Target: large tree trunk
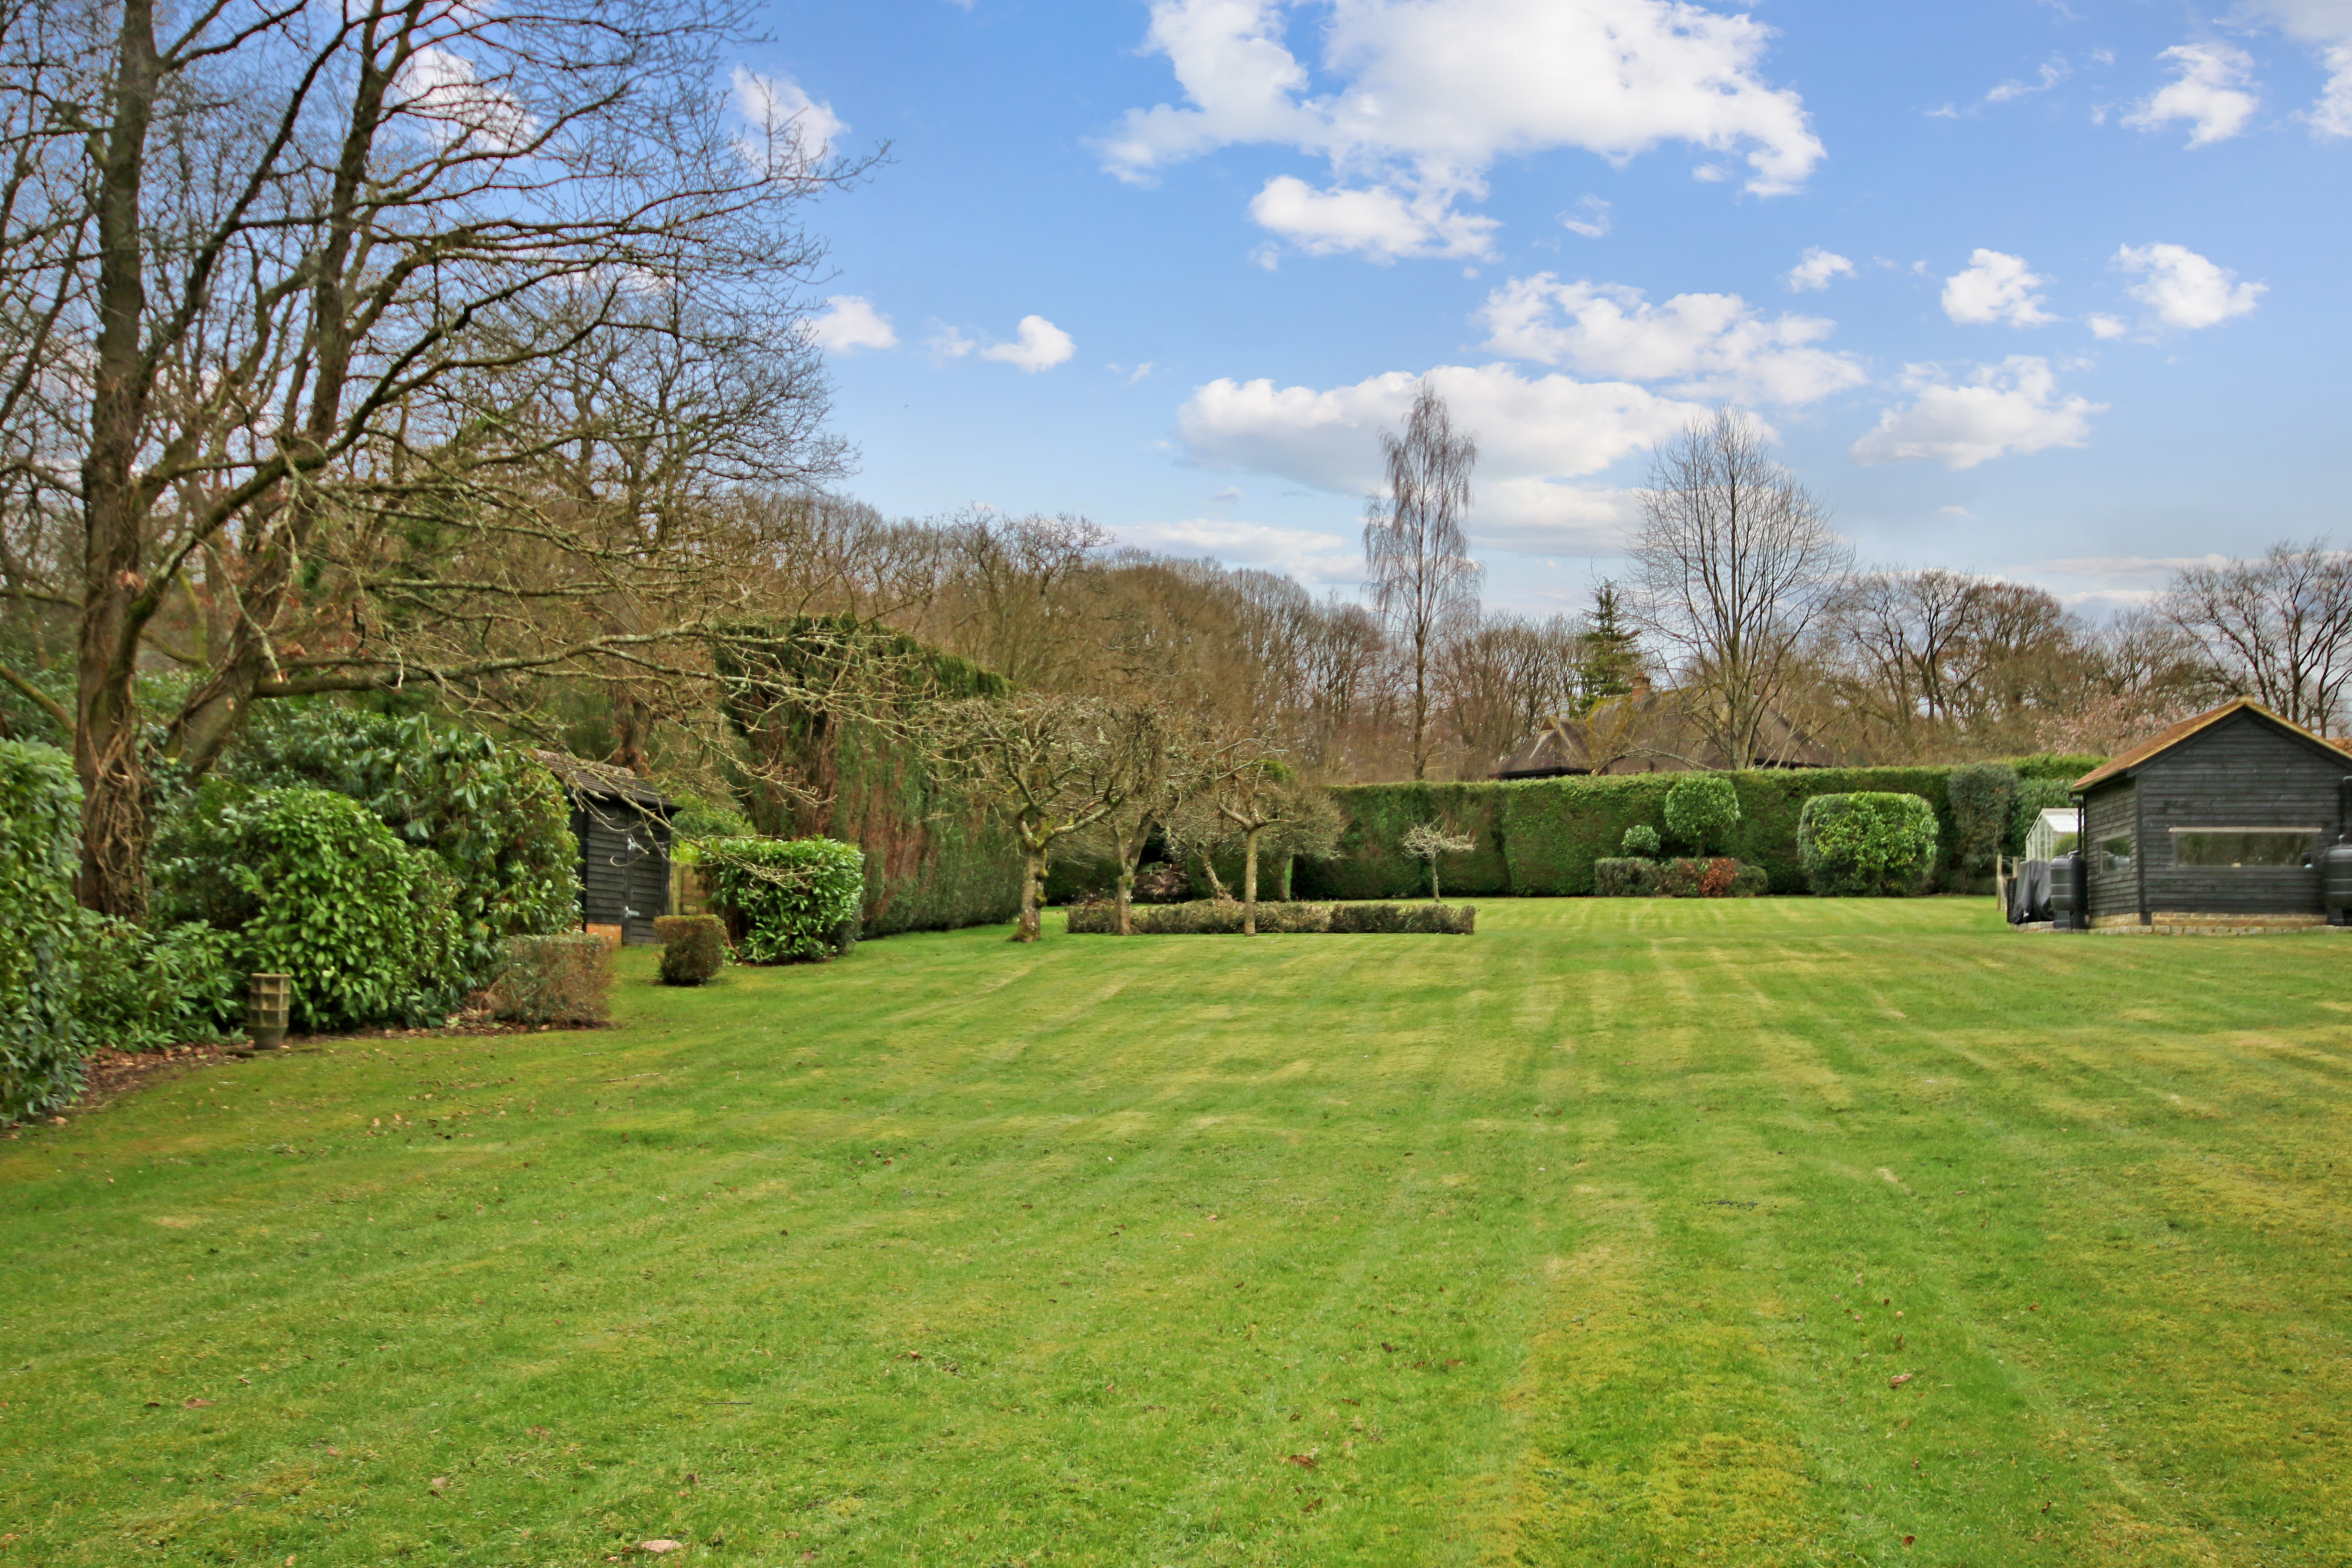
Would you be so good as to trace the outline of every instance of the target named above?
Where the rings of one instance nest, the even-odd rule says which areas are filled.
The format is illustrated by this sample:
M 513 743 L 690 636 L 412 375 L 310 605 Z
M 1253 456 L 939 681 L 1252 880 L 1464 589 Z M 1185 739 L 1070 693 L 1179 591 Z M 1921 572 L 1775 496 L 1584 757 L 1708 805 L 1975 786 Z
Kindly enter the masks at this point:
M 1024 855 L 1020 913 L 1013 942 L 1024 943 L 1035 942 L 1041 936 L 1040 909 L 1050 838 L 1034 836 L 1028 825 L 1023 824 L 1021 833 Z
M 146 300 L 141 204 L 148 138 L 162 64 L 154 44 L 152 0 L 125 0 L 114 69 L 112 122 L 94 137 L 98 262 L 94 305 L 100 321 L 92 372 L 89 433 L 81 470 L 85 552 L 74 752 L 84 795 L 80 899 L 89 909 L 131 918 L 143 916 L 150 809 L 134 684 L 140 635 L 153 606 L 142 568 L 147 510 L 152 502 L 137 469 L 151 383 L 142 356 Z
M 1259 828 L 1253 827 L 1244 832 L 1244 934 L 1248 937 L 1256 934 L 1255 921 Z

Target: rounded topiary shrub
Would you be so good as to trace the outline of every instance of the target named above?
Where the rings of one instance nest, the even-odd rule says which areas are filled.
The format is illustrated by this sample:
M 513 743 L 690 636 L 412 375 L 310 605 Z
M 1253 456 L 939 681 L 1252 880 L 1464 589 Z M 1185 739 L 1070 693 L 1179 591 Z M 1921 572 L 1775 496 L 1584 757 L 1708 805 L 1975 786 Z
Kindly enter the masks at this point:
M 699 914 L 657 917 L 654 922 L 656 935 L 664 944 L 658 973 L 663 984 L 671 985 L 700 985 L 718 976 L 723 967 L 729 948 L 724 922 L 714 915 Z
M 466 975 L 452 882 L 433 856 L 408 848 L 371 812 L 346 795 L 312 788 L 259 789 L 218 779 L 208 781 L 160 843 L 152 864 L 155 916 L 160 923 L 195 920 L 228 934 L 228 954 L 237 973 L 280 972 L 292 976 L 291 1023 L 298 1030 L 315 1032 L 392 1023 L 416 1025 L 445 1016 L 463 993 Z
M 84 1037 L 75 1016 L 82 918 L 71 888 L 78 863 L 81 793 L 68 754 L 51 746 L 0 741 L 0 1124 L 44 1112 L 70 1100 L 79 1088 Z
M 1812 893 L 1824 896 L 1903 896 L 1923 891 L 1935 867 L 1938 834 L 1933 808 L 1924 798 L 1907 794 L 1857 793 L 1817 795 L 1805 802 L 1798 825 L 1798 847 Z
M 1663 813 L 1668 833 L 1685 845 L 1702 853 L 1712 853 L 1724 846 L 1731 830 L 1740 820 L 1741 811 L 1736 789 L 1729 777 L 1712 773 L 1690 773 L 1680 778 L 1668 789 Z
M 1620 844 L 1622 858 L 1654 859 L 1657 858 L 1662 848 L 1662 839 L 1657 828 L 1644 824 L 1638 824 L 1625 830 Z
M 731 911 L 740 927 L 738 954 L 752 964 L 828 959 L 846 952 L 857 939 L 864 890 L 864 851 L 857 846 L 824 838 L 776 839 L 752 837 L 709 840 L 697 847 L 698 863 L 702 867 L 714 903 Z

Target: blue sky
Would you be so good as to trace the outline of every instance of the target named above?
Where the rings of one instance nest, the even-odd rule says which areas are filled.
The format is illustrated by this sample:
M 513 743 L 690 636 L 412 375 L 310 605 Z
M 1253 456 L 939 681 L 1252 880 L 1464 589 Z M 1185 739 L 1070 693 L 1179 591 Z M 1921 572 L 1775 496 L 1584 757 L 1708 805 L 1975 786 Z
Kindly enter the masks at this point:
M 1493 605 L 1536 612 L 1580 606 L 1621 541 L 1651 441 L 1723 398 L 1754 408 L 1867 562 L 1953 566 L 2043 583 L 2092 614 L 2159 584 L 2170 562 L 2345 531 L 2343 371 L 2352 342 L 2347 172 L 2352 170 L 2352 0 L 2269 0 L 2205 8 L 2126 0 L 1986 0 L 1960 6 L 1774 3 L 1743 10 L 1649 0 L 1107 0 L 1087 5 L 877 0 L 848 7 L 782 0 L 772 13 L 776 42 L 745 62 L 810 129 L 849 150 L 889 142 L 890 164 L 814 214 L 834 250 L 818 326 L 837 383 L 836 426 L 862 452 L 851 491 L 899 516 L 966 506 L 1086 514 L 1132 543 L 1290 571 L 1312 585 L 1352 588 L 1377 433 L 1431 374 L 1485 447 L 1474 531 Z

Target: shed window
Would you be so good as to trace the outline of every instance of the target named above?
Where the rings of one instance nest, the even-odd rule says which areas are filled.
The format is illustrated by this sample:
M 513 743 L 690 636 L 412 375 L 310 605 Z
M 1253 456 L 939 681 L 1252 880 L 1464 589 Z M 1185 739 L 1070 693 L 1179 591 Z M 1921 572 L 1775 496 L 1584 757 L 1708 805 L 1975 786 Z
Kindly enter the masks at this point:
M 2200 827 L 2172 829 L 2177 864 L 2186 867 L 2244 868 L 2310 868 L 2320 831 L 2305 827 Z
M 2132 869 L 2134 855 L 2133 840 L 2128 835 L 2104 838 L 2099 845 L 2102 871 L 2105 873 L 2127 873 Z

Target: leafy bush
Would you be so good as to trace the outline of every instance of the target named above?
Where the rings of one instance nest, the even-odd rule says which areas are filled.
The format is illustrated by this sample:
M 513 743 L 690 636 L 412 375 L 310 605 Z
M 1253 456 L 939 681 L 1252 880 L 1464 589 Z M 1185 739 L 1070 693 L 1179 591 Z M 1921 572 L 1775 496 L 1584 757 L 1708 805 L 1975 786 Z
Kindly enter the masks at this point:
M 1475 907 L 1464 905 L 1449 906 L 1434 902 L 1393 903 L 1390 902 L 1341 903 L 1332 908 L 1328 930 L 1334 933 L 1474 934 Z
M 134 1051 L 229 1037 L 239 1031 L 249 976 L 233 963 L 231 935 L 202 922 L 187 921 L 153 932 L 131 921 L 85 912 L 80 952 L 80 984 L 74 1010 L 91 1046 Z
M 1178 904 L 1130 907 L 1130 930 L 1137 934 L 1241 934 L 1243 928 L 1244 906 L 1231 900 L 1207 900 Z M 1331 907 L 1326 904 L 1266 900 L 1256 903 L 1256 928 L 1260 934 L 1321 933 L 1330 929 Z M 1114 934 L 1118 927 L 1115 900 L 1093 900 L 1070 906 L 1067 930 L 1074 934 Z
M 1736 898 L 1750 898 L 1766 896 L 1769 889 L 1769 876 L 1763 867 L 1743 863 L 1739 863 L 1730 889 L 1730 896 Z
M 578 931 L 511 937 L 502 946 L 502 964 L 484 998 L 495 1017 L 529 1024 L 588 1026 L 603 1024 L 609 1016 L 609 994 L 613 977 L 613 948 L 603 936 Z
M 824 960 L 847 952 L 857 938 L 865 890 L 865 853 L 859 847 L 823 838 L 777 839 L 753 837 L 710 840 L 700 846 L 700 859 L 714 904 L 725 908 L 741 924 L 737 948 L 744 961 L 758 963 Z
M 658 971 L 663 984 L 672 985 L 702 985 L 722 970 L 728 952 L 725 923 L 714 915 L 658 916 L 654 922 L 656 936 L 665 943 Z
M 1637 824 L 1626 829 L 1621 842 L 1622 854 L 1624 858 L 1654 860 L 1662 850 L 1662 838 L 1657 829 L 1646 824 Z
M 82 921 L 71 887 L 79 859 L 79 831 L 82 795 L 68 754 L 50 746 L 0 741 L 0 1124 L 43 1113 L 70 1100 L 79 1089 L 86 1039 L 74 1016 Z
M 1688 773 L 1680 776 L 1667 790 L 1663 814 L 1667 831 L 1687 847 L 1706 855 L 1721 848 L 1742 816 L 1738 792 L 1730 777 L 1720 773 Z
M 354 798 L 411 847 L 431 851 L 451 879 L 467 984 L 481 985 L 499 964 L 506 937 L 572 930 L 579 921 L 579 847 L 571 829 L 569 804 L 551 774 L 530 756 L 473 731 L 436 723 L 421 715 L 395 716 L 323 704 L 285 705 L 266 704 L 220 766 L 223 776 L 255 786 L 325 788 Z
M 1597 896 L 1613 898 L 1654 896 L 1658 889 L 1660 868 L 1654 859 L 1630 857 L 1600 859 L 1593 863 Z
M 1997 856 L 2004 851 L 2020 785 L 2017 771 L 2005 763 L 1989 763 L 1964 765 L 1952 770 L 1947 784 L 1955 832 L 1953 852 L 1956 864 L 1964 874 L 1974 877 L 1991 876 Z
M 1675 858 L 1660 868 L 1657 889 L 1659 896 L 1680 898 L 1720 898 L 1731 895 L 1739 868 L 1738 862 L 1728 858 Z
M 154 913 L 162 924 L 195 920 L 226 934 L 226 954 L 237 973 L 282 972 L 292 976 L 291 1025 L 303 1032 L 358 1027 L 389 1022 L 415 1025 L 445 1016 L 466 986 L 452 881 L 434 856 L 407 848 L 378 818 L 349 795 L 312 788 L 257 788 L 217 779 L 207 782 L 158 845 L 152 867 L 155 886 Z
M 1934 868 L 1937 845 L 1937 822 L 1928 803 L 1915 795 L 1872 792 L 1813 797 L 1806 803 L 1800 820 L 1799 840 L 1812 892 L 1825 896 L 1899 896 L 1924 891 Z

